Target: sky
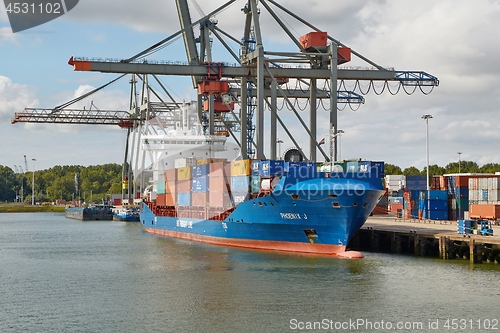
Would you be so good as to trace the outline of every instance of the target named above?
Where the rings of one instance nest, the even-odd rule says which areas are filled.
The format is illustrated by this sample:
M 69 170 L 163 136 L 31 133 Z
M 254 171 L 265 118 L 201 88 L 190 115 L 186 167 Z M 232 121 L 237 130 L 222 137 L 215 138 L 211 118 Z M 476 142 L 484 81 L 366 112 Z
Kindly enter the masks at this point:
M 429 95 L 418 90 L 410 96 L 401 90 L 395 96 L 386 91 L 380 95 L 370 92 L 365 97 L 366 102 L 354 111 L 347 107 L 338 114 L 339 128 L 344 131 L 340 139 L 341 159 L 356 158 L 386 162 L 405 168 L 412 166 L 422 169 L 426 164 L 426 124 L 422 116 L 430 113 L 433 117 L 428 123 L 429 143 L 429 163 L 443 166 L 461 160 L 474 161 L 481 165 L 500 162 L 500 34 L 500 0 L 423 0 L 419 1 L 399 0 L 277 0 L 280 4 L 377 64 L 403 71 L 423 71 L 437 77 L 440 83 Z M 24 154 L 30 169 L 47 169 L 57 165 L 95 165 L 123 162 L 126 134 L 121 128 L 103 125 L 10 124 L 16 113 L 28 107 L 53 108 L 114 79 L 119 75 L 94 72 L 76 72 L 67 63 L 71 56 L 127 59 L 179 30 L 175 1 L 144 0 L 140 2 L 131 0 L 109 1 L 84 0 L 66 14 L 50 22 L 22 32 L 13 33 L 4 7 L 0 6 L 0 165 L 25 169 Z M 87 108 L 92 104 L 103 110 L 128 110 L 130 94 L 129 78 L 125 78 L 72 107 Z M 297 52 L 296 47 L 279 28 L 265 10 L 261 7 L 261 20 L 264 46 L 267 51 Z M 241 38 L 245 19 L 241 10 L 246 1 L 240 0 L 216 16 L 218 27 Z M 177 100 L 193 100 L 197 98 L 188 78 L 164 76 L 162 82 Z M 158 60 L 185 61 L 186 57 L 182 40 L 177 40 L 149 58 Z M 189 1 L 193 21 L 224 4 L 225 0 L 207 0 L 195 2 Z M 298 142 L 307 142 L 306 133 L 292 116 L 283 116 Z M 277 10 L 296 38 L 311 30 Z M 326 111 L 320 111 L 318 126 L 318 140 L 328 134 L 328 116 Z M 233 61 L 229 54 L 214 48 L 214 61 Z M 293 147 L 291 142 L 280 129 L 277 136 L 284 141 L 280 151 Z M 349 66 L 370 66 L 354 56 Z M 301 116 L 308 120 L 307 111 L 301 111 Z

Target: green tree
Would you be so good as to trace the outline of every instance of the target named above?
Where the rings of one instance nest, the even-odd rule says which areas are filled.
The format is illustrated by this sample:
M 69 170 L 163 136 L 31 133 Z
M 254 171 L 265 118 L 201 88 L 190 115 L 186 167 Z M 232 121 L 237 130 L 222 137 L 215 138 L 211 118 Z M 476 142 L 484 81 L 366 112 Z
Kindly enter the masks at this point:
M 385 174 L 390 175 L 402 175 L 403 173 L 400 167 L 392 164 L 386 163 L 384 166 Z
M 459 163 L 457 162 L 453 162 L 448 164 L 445 168 L 445 173 L 448 174 L 459 173 L 459 169 L 460 169 L 460 174 L 461 173 L 479 173 L 480 169 L 477 163 L 472 161 L 461 161 L 460 164 L 460 168 L 459 168 Z
M 482 173 L 490 173 L 494 174 L 496 172 L 500 172 L 500 164 L 496 163 L 488 163 L 479 168 L 479 172 Z
M 5 201 L 14 201 L 16 197 L 16 194 L 19 189 L 19 185 L 16 178 L 14 171 L 9 167 L 0 166 L 0 201 L 4 202 Z
M 403 175 L 418 175 L 422 173 L 416 168 L 417 167 L 412 166 L 411 167 L 405 168 L 403 171 Z

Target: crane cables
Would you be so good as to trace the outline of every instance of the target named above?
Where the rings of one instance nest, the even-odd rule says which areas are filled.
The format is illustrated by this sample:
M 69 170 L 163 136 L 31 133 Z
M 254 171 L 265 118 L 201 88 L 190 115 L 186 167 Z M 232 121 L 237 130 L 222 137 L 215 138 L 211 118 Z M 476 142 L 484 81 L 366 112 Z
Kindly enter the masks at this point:
M 122 78 L 128 74 L 123 74 L 111 81 L 99 87 L 80 96 L 72 100 L 58 106 L 54 107 L 51 113 L 51 114 L 60 111 L 65 108 L 75 103 L 80 101 L 89 96 L 101 90 L 117 81 Z

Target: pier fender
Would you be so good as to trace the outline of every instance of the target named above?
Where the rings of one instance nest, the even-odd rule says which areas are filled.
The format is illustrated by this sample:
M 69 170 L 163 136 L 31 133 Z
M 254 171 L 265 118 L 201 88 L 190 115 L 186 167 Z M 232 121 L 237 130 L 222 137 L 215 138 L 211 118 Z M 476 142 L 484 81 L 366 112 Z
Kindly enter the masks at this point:
M 350 259 L 360 259 L 364 258 L 363 254 L 361 252 L 355 251 L 344 251 L 346 252 L 337 253 L 337 256 L 341 258 Z

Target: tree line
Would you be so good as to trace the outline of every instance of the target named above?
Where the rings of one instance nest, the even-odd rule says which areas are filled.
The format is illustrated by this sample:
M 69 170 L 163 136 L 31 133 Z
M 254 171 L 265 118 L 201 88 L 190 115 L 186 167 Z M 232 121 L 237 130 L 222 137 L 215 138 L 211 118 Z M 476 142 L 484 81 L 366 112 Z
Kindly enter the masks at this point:
M 104 164 L 106 165 L 90 166 L 86 167 L 80 166 L 58 166 L 45 170 L 38 170 L 34 172 L 34 202 L 54 202 L 58 200 L 83 200 L 87 202 L 99 202 L 102 200 L 109 200 L 109 194 L 121 193 L 122 175 L 122 166 L 118 164 Z M 16 202 L 32 203 L 33 179 L 33 172 L 15 173 L 10 167 L 0 166 L 0 202 Z
M 429 177 L 437 176 L 447 174 L 467 173 L 478 174 L 482 173 L 487 174 L 493 174 L 496 172 L 500 172 L 500 164 L 496 163 L 489 163 L 480 167 L 476 162 L 470 161 L 461 161 L 460 163 L 456 162 L 450 163 L 444 167 L 441 167 L 435 164 L 433 165 L 429 165 Z M 400 167 L 390 164 L 385 163 L 385 175 L 427 175 L 427 168 L 425 167 L 421 170 L 413 166 L 407 168 L 403 170 Z
M 34 173 L 35 183 L 34 194 L 35 202 L 54 202 L 58 200 L 80 200 L 97 202 L 108 199 L 108 195 L 121 193 L 122 175 L 122 166 L 118 164 L 105 164 L 105 165 L 82 167 L 84 166 L 58 166 L 45 170 L 39 170 Z M 12 202 L 17 201 L 27 203 L 32 203 L 32 186 L 33 174 L 29 172 L 25 173 L 15 173 L 11 168 L 0 165 L 0 202 Z M 493 174 L 500 171 L 500 164 L 494 163 L 486 164 L 480 167 L 476 162 L 470 161 L 452 162 L 445 167 L 441 167 L 435 164 L 429 166 L 429 176 L 459 173 L 484 173 Z M 403 170 L 398 166 L 385 163 L 385 175 L 426 175 L 427 171 L 425 167 L 421 170 L 413 166 Z

